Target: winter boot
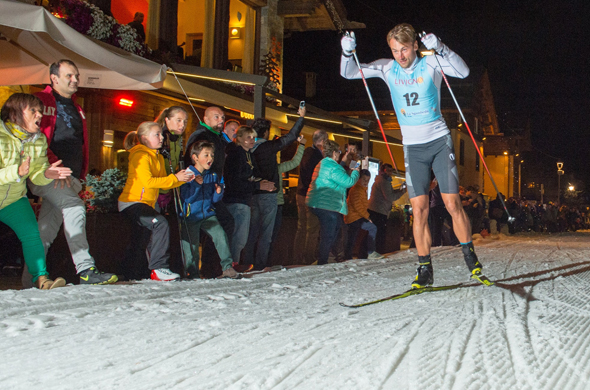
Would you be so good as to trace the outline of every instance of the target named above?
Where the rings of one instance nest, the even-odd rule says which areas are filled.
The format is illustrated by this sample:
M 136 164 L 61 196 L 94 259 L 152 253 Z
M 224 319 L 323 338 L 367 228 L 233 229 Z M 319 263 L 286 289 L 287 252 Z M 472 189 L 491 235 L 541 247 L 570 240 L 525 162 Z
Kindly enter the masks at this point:
M 417 274 L 413 283 L 412 284 L 412 289 L 417 289 L 424 288 L 433 284 L 433 268 L 431 262 L 430 255 L 425 256 L 419 256 L 419 266 L 417 269 Z
M 41 277 L 40 275 L 35 283 L 35 286 L 39 289 L 43 290 L 47 290 L 59 287 L 62 287 L 66 285 L 66 280 L 60 277 L 56 278 L 55 281 L 50 279 L 45 275 L 41 275 Z
M 462 249 L 464 256 L 465 262 L 468 268 L 472 274 L 481 274 L 481 272 L 483 267 L 478 260 L 477 256 L 474 251 L 474 247 L 472 242 L 470 242 L 465 244 L 461 244 Z

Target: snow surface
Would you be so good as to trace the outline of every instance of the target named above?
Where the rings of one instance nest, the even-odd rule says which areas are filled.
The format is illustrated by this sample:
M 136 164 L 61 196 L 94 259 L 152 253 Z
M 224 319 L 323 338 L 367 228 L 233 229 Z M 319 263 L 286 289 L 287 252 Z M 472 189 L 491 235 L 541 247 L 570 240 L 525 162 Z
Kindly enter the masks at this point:
M 416 252 L 404 251 L 376 261 L 357 260 L 323 266 L 311 266 L 255 275 L 241 280 L 204 280 L 169 283 L 147 281 L 132 285 L 66 287 L 50 291 L 0 291 L 0 389 L 413 389 L 590 389 L 590 232 L 558 235 L 531 235 L 478 240 L 475 247 L 489 277 L 499 282 L 490 288 L 470 282 L 459 248 L 438 248 L 433 251 L 436 286 L 466 282 L 472 287 L 428 293 L 356 309 L 343 308 L 338 302 L 357 303 L 405 291 L 412 281 L 416 264 Z

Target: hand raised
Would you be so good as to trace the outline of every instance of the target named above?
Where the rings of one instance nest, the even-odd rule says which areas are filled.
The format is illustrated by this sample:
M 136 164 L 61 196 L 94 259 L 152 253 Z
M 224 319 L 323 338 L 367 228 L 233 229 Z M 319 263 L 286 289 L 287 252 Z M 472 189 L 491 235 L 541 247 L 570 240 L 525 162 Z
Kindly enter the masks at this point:
M 58 185 L 60 185 L 62 189 L 67 185 L 68 188 L 71 187 L 71 179 L 70 177 L 72 173 L 71 169 L 66 167 L 61 167 L 62 161 L 63 160 L 59 160 L 50 165 L 50 166 L 45 172 L 44 174 L 46 178 L 53 179 L 55 180 L 54 184 L 54 188 L 57 188 Z
M 21 164 L 18 169 L 18 175 L 21 177 L 23 177 L 29 173 L 30 165 L 30 160 L 31 160 L 30 156 L 27 156 L 27 157 Z
M 196 178 L 195 177 L 194 173 L 188 169 L 184 169 L 176 173 L 175 175 L 179 181 L 184 182 L 189 182 Z M 202 176 L 201 179 L 202 181 Z

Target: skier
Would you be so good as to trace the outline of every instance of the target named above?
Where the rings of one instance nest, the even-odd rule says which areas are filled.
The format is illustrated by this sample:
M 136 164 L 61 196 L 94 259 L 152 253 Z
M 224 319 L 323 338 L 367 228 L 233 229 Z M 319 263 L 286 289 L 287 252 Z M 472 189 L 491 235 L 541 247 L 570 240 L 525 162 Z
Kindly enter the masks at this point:
M 393 28 L 387 35 L 387 42 L 395 59 L 381 59 L 368 64 L 361 64 L 365 78 L 378 77 L 387 82 L 402 134 L 407 187 L 414 216 L 413 230 L 419 261 L 416 277 L 412 284 L 413 290 L 433 285 L 433 270 L 430 253 L 431 243 L 431 236 L 428 224 L 429 202 L 429 187 L 432 168 L 439 182 L 443 200 L 448 211 L 452 215 L 454 231 L 461 243 L 465 261 L 474 278 L 483 282 L 482 267 L 474 251 L 469 220 L 463 209 L 459 195 L 459 185 L 453 145 L 449 130 L 441 113 L 440 104 L 440 87 L 442 75 L 439 63 L 434 56 L 421 57 L 417 55 L 418 48 L 417 35 L 413 27 L 405 22 Z M 422 42 L 427 49 L 438 52 L 440 64 L 446 75 L 461 78 L 467 77 L 470 71 L 464 61 L 444 44 L 433 33 L 422 37 Z M 341 75 L 347 79 L 361 78 L 361 73 L 353 58 L 356 45 L 354 33 L 342 37 Z

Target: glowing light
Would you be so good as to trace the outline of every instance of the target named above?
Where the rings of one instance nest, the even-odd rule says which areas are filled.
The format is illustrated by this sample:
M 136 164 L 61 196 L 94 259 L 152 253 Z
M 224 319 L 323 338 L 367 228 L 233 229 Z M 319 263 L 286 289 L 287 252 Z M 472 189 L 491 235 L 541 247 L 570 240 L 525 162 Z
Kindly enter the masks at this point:
M 134 101 L 129 99 L 121 98 L 119 101 L 119 105 L 127 107 L 132 107 L 134 103 Z

